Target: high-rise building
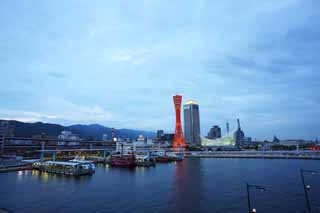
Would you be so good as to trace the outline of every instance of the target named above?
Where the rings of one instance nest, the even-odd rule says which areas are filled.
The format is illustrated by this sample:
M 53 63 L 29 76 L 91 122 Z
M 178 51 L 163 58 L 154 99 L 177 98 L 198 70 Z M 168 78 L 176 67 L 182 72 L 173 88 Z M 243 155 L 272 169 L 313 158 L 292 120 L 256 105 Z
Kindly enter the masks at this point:
M 201 145 L 200 130 L 200 123 L 199 108 L 198 104 L 194 101 L 190 100 L 191 101 L 187 101 L 183 107 L 184 109 L 184 130 L 186 142 L 195 145 Z
M 163 138 L 164 134 L 164 131 L 162 130 L 157 130 L 157 139 L 159 139 Z
M 181 108 L 182 96 L 178 95 L 174 96 L 173 97 L 174 105 L 175 109 L 176 119 L 175 131 L 173 145 L 174 148 L 181 147 L 185 147 L 185 141 L 183 135 L 181 121 Z
M 216 125 L 212 127 L 208 133 L 208 136 L 206 136 L 210 139 L 222 138 L 221 137 L 221 128 L 218 126 Z
M 228 135 L 229 133 L 229 123 L 227 121 L 226 125 L 226 129 Z

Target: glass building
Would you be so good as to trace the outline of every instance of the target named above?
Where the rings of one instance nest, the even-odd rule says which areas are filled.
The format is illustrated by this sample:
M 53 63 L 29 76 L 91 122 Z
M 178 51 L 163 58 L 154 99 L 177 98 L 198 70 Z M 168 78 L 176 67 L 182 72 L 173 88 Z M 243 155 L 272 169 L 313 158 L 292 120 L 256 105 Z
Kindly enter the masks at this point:
M 196 145 L 201 145 L 200 132 L 200 123 L 199 108 L 198 104 L 194 101 L 189 100 L 191 101 L 187 101 L 183 107 L 184 113 L 184 129 L 185 139 L 186 143 Z

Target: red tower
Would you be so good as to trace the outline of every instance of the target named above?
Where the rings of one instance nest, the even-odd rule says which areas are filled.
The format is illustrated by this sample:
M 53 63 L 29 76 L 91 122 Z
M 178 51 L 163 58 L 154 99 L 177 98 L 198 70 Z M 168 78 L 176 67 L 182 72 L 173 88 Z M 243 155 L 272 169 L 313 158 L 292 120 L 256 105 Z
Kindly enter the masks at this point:
M 182 96 L 178 95 L 174 96 L 173 95 L 174 107 L 175 107 L 176 119 L 175 131 L 174 138 L 173 146 L 174 148 L 181 147 L 185 147 L 185 141 L 183 135 L 181 121 L 181 115 L 180 117 L 181 112 L 181 108 Z

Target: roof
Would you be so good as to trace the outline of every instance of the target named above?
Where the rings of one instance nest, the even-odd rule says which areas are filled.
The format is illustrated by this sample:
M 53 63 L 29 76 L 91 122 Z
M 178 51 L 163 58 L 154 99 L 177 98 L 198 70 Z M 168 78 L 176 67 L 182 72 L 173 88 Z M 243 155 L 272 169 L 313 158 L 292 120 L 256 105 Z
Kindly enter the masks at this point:
M 47 161 L 44 163 L 53 164 L 60 165 L 64 165 L 75 166 L 80 164 L 82 163 L 76 162 L 72 162 L 58 161 Z
M 93 163 L 93 161 L 86 160 L 82 160 L 72 159 L 74 160 L 70 160 L 69 162 L 82 163 Z
M 187 105 L 192 104 L 197 104 L 195 105 L 199 104 L 194 100 L 188 100 L 184 103 Z

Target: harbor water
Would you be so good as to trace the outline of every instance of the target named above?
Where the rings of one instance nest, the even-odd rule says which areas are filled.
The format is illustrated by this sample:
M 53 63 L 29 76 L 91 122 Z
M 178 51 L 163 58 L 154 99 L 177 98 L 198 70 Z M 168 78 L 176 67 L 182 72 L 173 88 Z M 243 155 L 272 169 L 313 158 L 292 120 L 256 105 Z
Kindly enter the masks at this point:
M 268 189 L 265 193 L 252 189 L 251 194 L 252 207 L 256 208 L 258 213 L 283 212 L 297 213 L 306 212 L 304 193 L 299 168 L 320 171 L 320 161 L 313 160 L 257 159 L 226 159 L 192 158 L 181 162 L 157 164 L 155 167 L 126 169 L 122 168 L 112 168 L 105 165 L 98 165 L 94 174 L 89 176 L 73 177 L 38 172 L 34 170 L 5 173 L 0 174 L 0 208 L 6 209 L 10 212 L 66 212 L 70 213 L 77 212 L 126 212 L 130 213 L 151 212 L 194 212 L 227 213 L 248 212 L 247 205 L 246 183 L 263 185 Z M 312 188 L 308 191 L 312 208 L 316 212 L 320 212 L 320 174 L 313 176 L 306 173 L 305 180 Z

